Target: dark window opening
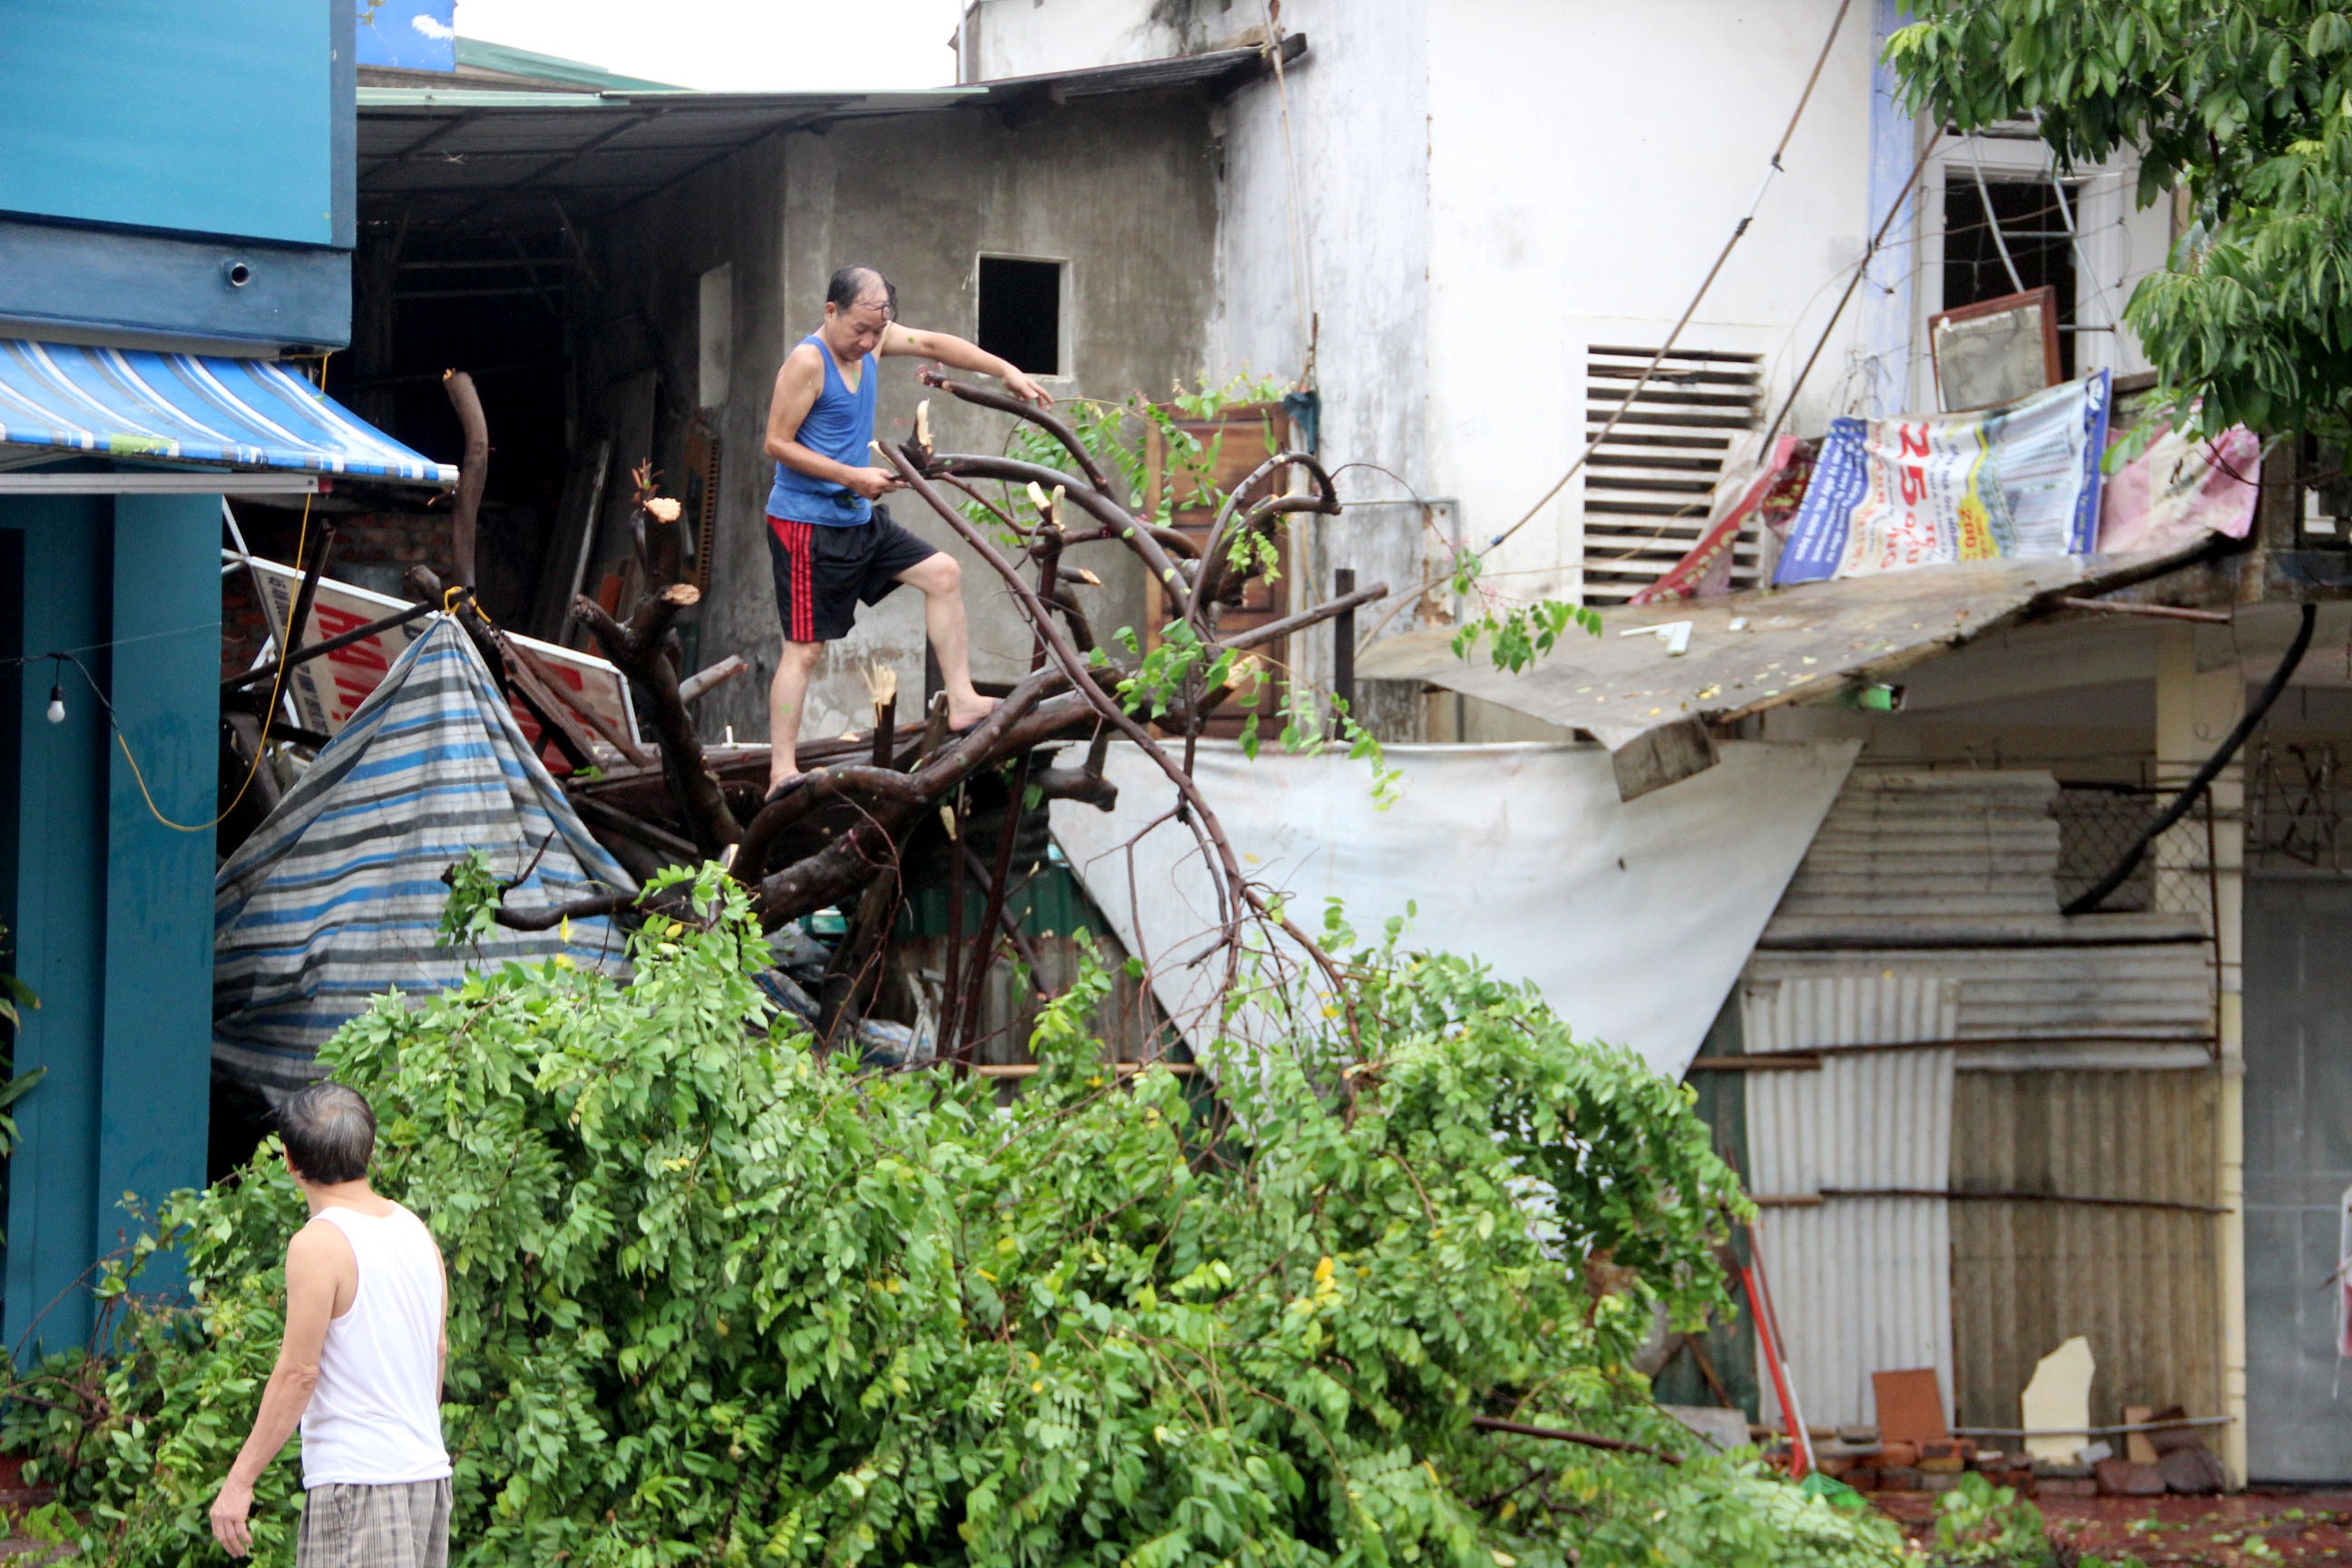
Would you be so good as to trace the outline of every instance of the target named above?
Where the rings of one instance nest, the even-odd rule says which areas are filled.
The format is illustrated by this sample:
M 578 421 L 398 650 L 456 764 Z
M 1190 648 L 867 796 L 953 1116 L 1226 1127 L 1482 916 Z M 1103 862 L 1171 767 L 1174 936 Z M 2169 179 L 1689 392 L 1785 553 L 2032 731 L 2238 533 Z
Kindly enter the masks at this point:
M 2076 266 L 2067 215 L 2080 210 L 2080 186 L 2065 185 L 2063 204 L 2050 180 L 1987 180 L 1981 193 L 1973 171 L 1947 175 L 1942 307 L 1947 310 L 2052 285 L 2056 291 L 2062 377 L 2075 376 Z M 1984 195 L 1991 197 L 1992 221 L 1988 221 Z
M 979 262 L 977 343 L 984 350 L 1005 359 L 1030 374 L 1058 374 L 1061 370 L 1060 330 L 1062 263 L 984 257 Z

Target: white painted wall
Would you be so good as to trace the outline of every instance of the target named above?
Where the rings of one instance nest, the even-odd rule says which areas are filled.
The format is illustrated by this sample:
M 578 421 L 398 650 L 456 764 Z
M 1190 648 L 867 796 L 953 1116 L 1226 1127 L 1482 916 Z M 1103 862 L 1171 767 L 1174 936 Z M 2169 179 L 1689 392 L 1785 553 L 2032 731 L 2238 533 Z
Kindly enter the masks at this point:
M 1835 0 L 1564 0 L 1552 4 L 1439 0 L 1431 42 L 1432 265 L 1429 381 L 1434 482 L 1463 497 L 1463 521 L 1472 540 L 1490 539 L 1519 520 L 1575 458 L 1585 442 L 1584 353 L 1590 343 L 1660 344 L 1752 200 L 1837 7 Z M 1759 214 L 1679 344 L 1769 354 L 1782 384 L 1810 350 L 1865 240 L 1872 37 L 1867 8 L 1854 7 Z M 1488 562 L 1517 598 L 1575 593 L 1580 545 L 1580 485 L 1573 483 Z M 1816 430 L 1828 412 L 1814 387 L 1798 426 Z
M 1361 505 L 1344 521 L 1313 522 L 1295 593 L 1312 603 L 1339 564 L 1402 590 L 1424 579 L 1433 529 L 1482 545 L 1525 516 L 1583 448 L 1587 345 L 1660 343 L 1752 201 L 1839 5 L 1827 0 L 1285 0 L 1280 23 L 1309 44 L 1285 78 L 1244 88 L 1223 107 L 1217 297 L 1206 371 L 1300 374 L 1314 334 L 1327 462 L 1381 464 L 1340 475 L 1351 504 L 1417 494 L 1442 500 L 1427 526 L 1418 507 Z M 1791 429 L 1815 435 L 1836 415 L 1933 405 L 1917 350 L 1927 315 L 1941 307 L 1941 171 L 1964 145 L 1940 152 L 1859 297 L 1829 329 L 1831 311 L 1916 154 L 1916 128 L 1895 109 L 1877 57 L 1895 4 L 1852 5 L 1778 175 L 1679 345 L 1764 353 L 1774 406 L 1818 342 L 1823 352 L 1792 411 Z M 991 76 L 1076 68 L 1199 47 L 1209 34 L 1264 20 L 1264 0 L 1194 0 L 1191 15 L 1166 0 L 982 0 L 982 60 Z M 2137 278 L 2164 260 L 2166 216 L 2130 209 L 2128 169 L 2092 174 L 2084 207 L 2082 321 L 2110 325 Z M 1488 579 L 1519 600 L 1580 591 L 1581 482 L 1572 482 L 1488 560 Z M 2081 364 L 2144 367 L 2126 334 L 2086 333 Z M 1988 162 L 2041 166 L 2039 142 L 1973 143 Z M 1328 668 L 1328 637 L 1297 653 L 1307 674 Z
M 1209 338 L 1213 375 L 1238 366 L 1291 380 L 1305 372 L 1311 336 L 1322 403 L 1320 453 L 1328 466 L 1379 464 L 1338 474 L 1339 494 L 1360 506 L 1342 518 L 1302 520 L 1291 592 L 1299 607 L 1328 598 L 1334 567 L 1353 567 L 1361 585 L 1384 581 L 1402 594 L 1426 570 L 1420 508 L 1389 503 L 1448 494 L 1431 471 L 1427 397 L 1432 254 L 1429 176 L 1430 105 L 1425 61 L 1432 0 L 1289 0 L 1282 22 L 1308 38 L 1308 52 L 1281 77 L 1244 89 L 1223 106 L 1217 313 Z M 1294 641 L 1293 668 L 1319 681 L 1330 672 L 1330 634 L 1325 630 Z

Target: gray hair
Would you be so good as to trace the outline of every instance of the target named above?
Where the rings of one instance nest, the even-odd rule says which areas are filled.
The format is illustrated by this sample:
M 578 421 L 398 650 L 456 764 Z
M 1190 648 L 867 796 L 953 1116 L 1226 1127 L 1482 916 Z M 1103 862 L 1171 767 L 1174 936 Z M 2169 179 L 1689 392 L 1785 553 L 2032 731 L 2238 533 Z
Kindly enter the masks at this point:
M 376 1131 L 376 1117 L 364 1097 L 346 1085 L 320 1081 L 288 1096 L 278 1109 L 276 1118 L 288 1157 L 295 1171 L 307 1182 L 321 1185 L 358 1181 L 367 1174 Z

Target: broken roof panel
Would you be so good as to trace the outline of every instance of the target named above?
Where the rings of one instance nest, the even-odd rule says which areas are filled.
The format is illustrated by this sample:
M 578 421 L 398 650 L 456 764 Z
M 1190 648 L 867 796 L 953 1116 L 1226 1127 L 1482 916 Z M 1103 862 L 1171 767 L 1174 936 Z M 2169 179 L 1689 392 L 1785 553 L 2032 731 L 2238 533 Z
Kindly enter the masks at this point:
M 1360 677 L 1424 681 L 1591 735 L 1615 752 L 1672 725 L 1726 721 L 1877 680 L 2021 619 L 2048 599 L 2111 590 L 2153 576 L 2205 548 L 2126 556 L 2076 556 L 1953 563 L 1698 601 L 1609 608 L 1597 638 L 1571 634 L 1532 667 L 1516 674 L 1496 668 L 1483 651 L 1457 658 L 1448 627 L 1417 631 L 1374 644 L 1358 658 Z

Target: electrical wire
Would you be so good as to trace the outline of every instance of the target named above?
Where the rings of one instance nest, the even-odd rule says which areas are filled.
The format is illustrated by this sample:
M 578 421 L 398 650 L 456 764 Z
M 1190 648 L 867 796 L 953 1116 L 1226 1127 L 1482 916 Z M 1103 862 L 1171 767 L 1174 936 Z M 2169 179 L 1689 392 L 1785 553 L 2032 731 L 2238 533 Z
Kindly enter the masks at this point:
M 1297 302 L 1300 316 L 1299 329 L 1302 336 L 1302 366 L 1297 388 L 1303 392 L 1314 386 L 1319 321 L 1315 307 L 1311 253 L 1299 216 L 1297 163 L 1293 142 L 1279 16 L 1280 0 L 1266 0 L 1262 8 L 1267 37 L 1266 53 L 1276 79 L 1285 159 L 1286 196 Z
M 1820 79 L 1853 0 L 1842 0 L 1801 95 L 1769 157 L 1755 194 L 1673 329 L 1598 433 L 1591 436 L 1566 470 L 1518 520 L 1486 542 L 1486 550 L 1499 547 L 1540 514 L 1582 468 L 1600 446 L 1605 443 L 1654 376 L 1703 302 L 1759 211 L 1774 178 L 1784 170 L 1783 159 Z M 1410 593 L 1402 596 L 1360 640 L 1368 646 L 1398 614 L 1418 601 L 1421 594 L 1453 576 L 1452 571 L 1424 579 Z
M 1755 217 L 1774 178 L 1783 170 L 1783 158 L 1818 83 L 1853 1 L 1842 0 L 1811 71 L 1787 125 L 1768 161 L 1767 169 L 1749 205 L 1666 339 L 1598 434 L 1592 436 L 1559 479 L 1517 521 L 1489 541 L 1487 549 L 1498 547 L 1536 518 L 1562 490 L 1620 424 L 1676 343 Z
M 1812 350 L 1782 400 L 1780 408 L 1759 444 L 1759 450 L 1768 450 L 1793 407 L 1794 402 L 1820 357 L 1844 309 L 1869 271 L 1869 267 L 1895 224 L 1916 194 L 1921 177 L 1936 150 L 1933 142 L 1919 157 L 1859 261 L 1855 264 L 1844 292 L 1841 296 Z
M 114 648 L 148 641 L 201 632 L 219 633 L 219 622 L 193 623 L 184 626 L 115 639 L 106 642 L 0 658 L 0 668 L 11 668 L 54 660 L 72 655 L 109 651 Z
M 238 805 L 248 792 L 263 761 L 295 643 L 299 639 L 300 627 L 290 627 L 281 642 L 278 663 L 272 680 L 268 704 L 263 710 L 262 730 L 254 749 L 253 759 L 235 795 L 215 817 L 201 824 L 183 824 L 165 815 L 157 805 L 143 773 L 122 731 L 109 696 L 78 656 L 81 650 L 61 650 L 39 657 L 72 664 L 85 679 L 98 701 L 151 815 L 164 827 L 181 833 L 206 832 L 215 828 Z M 307 551 L 307 528 L 312 498 L 306 496 L 298 540 L 295 568 L 300 572 Z M 147 639 L 134 637 L 99 647 L 110 647 Z M 159 633 L 146 636 L 158 637 L 175 634 Z

